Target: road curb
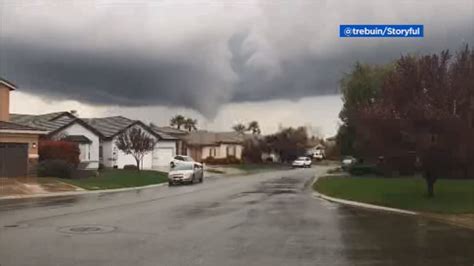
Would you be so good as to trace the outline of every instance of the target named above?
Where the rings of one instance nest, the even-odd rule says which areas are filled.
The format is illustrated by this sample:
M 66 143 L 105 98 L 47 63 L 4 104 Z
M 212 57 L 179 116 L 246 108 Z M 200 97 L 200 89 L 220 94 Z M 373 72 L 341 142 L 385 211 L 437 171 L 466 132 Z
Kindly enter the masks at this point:
M 402 214 L 409 215 L 419 215 L 419 213 L 417 212 L 405 210 L 394 208 L 386 207 L 372 204 L 364 203 L 353 201 L 336 198 L 325 195 L 318 192 L 314 192 L 313 197 L 319 198 L 332 202 L 339 203 L 345 205 L 375 210 Z
M 381 211 L 383 211 L 402 214 L 409 215 L 420 215 L 420 213 L 401 209 L 386 207 L 378 205 L 371 204 L 354 201 L 337 198 L 329 196 L 326 195 L 316 191 L 313 188 L 315 183 L 316 183 L 320 176 L 316 176 L 311 184 L 311 188 L 313 189 L 313 194 L 312 194 L 314 198 L 318 198 L 332 202 L 350 206 Z
M 23 195 L 16 195 L 0 197 L 0 201 L 3 200 L 19 199 L 40 198 L 54 197 L 63 196 L 73 196 L 91 194 L 108 193 L 112 193 L 129 191 L 145 189 L 154 188 L 163 186 L 167 185 L 167 181 L 163 183 L 150 185 L 137 187 L 120 188 L 114 189 L 91 190 L 75 191 L 65 192 L 49 193 L 45 194 Z

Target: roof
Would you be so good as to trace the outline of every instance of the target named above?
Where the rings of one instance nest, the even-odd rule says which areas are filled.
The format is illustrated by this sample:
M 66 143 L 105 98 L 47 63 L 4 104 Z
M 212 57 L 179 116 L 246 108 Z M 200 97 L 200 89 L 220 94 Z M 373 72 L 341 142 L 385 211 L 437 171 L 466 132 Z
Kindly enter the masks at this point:
M 79 143 L 92 143 L 92 141 L 90 139 L 83 135 L 69 135 L 63 138 L 62 139 L 62 140 L 67 141 Z
M 129 128 L 135 125 L 140 125 L 158 138 L 166 140 L 177 140 L 177 138 L 166 133 L 151 128 L 138 120 L 134 120 L 121 116 L 117 116 L 98 118 L 78 118 L 70 113 L 68 112 L 57 112 L 55 113 L 51 113 L 39 115 L 19 114 L 11 114 L 10 119 L 12 122 L 26 126 L 47 131 L 51 134 L 64 128 L 74 123 L 78 123 L 87 128 L 94 133 L 103 138 L 109 139 L 114 137 Z
M 111 116 L 113 117 L 93 118 L 81 119 L 89 125 L 94 128 L 99 132 L 106 138 L 111 138 L 119 134 L 128 128 L 132 126 L 138 122 L 137 120 L 132 120 L 125 117 L 119 116 Z
M 1 84 L 7 87 L 11 90 L 13 90 L 17 89 L 16 85 L 9 81 L 0 77 L 0 84 Z
M 160 132 L 170 135 L 175 136 L 183 136 L 188 134 L 190 132 L 183 130 L 167 126 L 161 127 L 155 126 L 154 129 L 159 131 Z
M 66 125 L 69 125 L 72 121 L 77 119 L 68 112 L 57 112 L 55 113 L 51 113 L 39 115 L 19 114 L 10 114 L 10 120 L 15 123 L 31 127 L 48 131 L 52 132 L 57 130 L 61 128 Z
M 27 126 L 22 125 L 15 123 L 3 121 L 0 121 L 0 131 L 12 131 L 16 133 L 23 133 L 21 132 L 27 133 L 31 133 L 44 134 L 45 132 L 39 129 Z
M 172 133 L 170 134 L 165 131 L 162 131 L 161 128 L 163 127 L 152 126 L 154 125 L 150 126 L 150 127 L 156 135 L 157 134 L 161 139 L 166 140 L 177 140 L 179 139 L 176 135 Z M 186 133 L 187 135 L 187 132 Z
M 212 146 L 219 145 L 223 143 L 242 144 L 246 135 L 236 132 L 213 132 L 198 130 L 200 131 L 192 131 L 184 138 L 189 146 Z

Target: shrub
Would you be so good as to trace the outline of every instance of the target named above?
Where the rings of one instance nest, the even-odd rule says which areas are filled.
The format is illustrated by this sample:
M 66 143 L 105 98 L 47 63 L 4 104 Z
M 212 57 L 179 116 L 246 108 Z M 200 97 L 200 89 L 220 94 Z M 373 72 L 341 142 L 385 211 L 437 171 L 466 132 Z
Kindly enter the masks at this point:
M 80 160 L 79 159 L 80 151 L 77 143 L 69 142 L 65 141 L 61 141 L 41 140 L 39 143 L 39 161 L 54 160 L 62 160 L 67 162 L 75 167 L 79 164 Z
M 138 167 L 136 165 L 128 164 L 129 165 L 124 165 L 123 169 L 126 170 L 138 170 Z
M 37 173 L 39 177 L 52 177 L 67 178 L 71 178 L 75 169 L 73 165 L 68 162 L 64 160 L 59 160 L 55 159 L 57 160 L 47 160 L 41 161 L 38 165 L 37 169 Z
M 375 165 L 365 164 L 354 164 L 356 165 L 352 165 L 349 169 L 349 173 L 352 175 L 359 176 L 364 175 L 377 174 L 378 172 L 377 168 Z

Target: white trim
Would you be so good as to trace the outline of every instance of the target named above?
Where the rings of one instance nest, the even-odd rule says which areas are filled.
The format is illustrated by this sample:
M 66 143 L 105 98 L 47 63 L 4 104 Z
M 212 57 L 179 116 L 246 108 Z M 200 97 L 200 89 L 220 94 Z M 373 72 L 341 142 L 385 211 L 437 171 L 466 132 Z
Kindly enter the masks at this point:
M 30 130 L 16 130 L 0 129 L 0 133 L 15 134 L 29 134 L 44 135 L 49 133 L 48 131 L 44 131 Z

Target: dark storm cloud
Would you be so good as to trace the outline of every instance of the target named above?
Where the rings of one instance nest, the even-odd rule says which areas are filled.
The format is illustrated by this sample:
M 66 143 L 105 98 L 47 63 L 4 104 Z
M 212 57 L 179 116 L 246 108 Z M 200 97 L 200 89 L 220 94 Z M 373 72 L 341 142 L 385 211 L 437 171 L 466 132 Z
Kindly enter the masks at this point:
M 2 58 L 6 63 L 2 73 L 30 92 L 48 97 L 59 99 L 72 99 L 88 103 L 102 105 L 119 105 L 130 106 L 149 105 L 186 106 L 200 111 L 210 115 L 214 109 L 204 102 L 205 97 L 211 102 L 228 100 L 213 92 L 212 88 L 224 88 L 225 84 L 222 80 L 211 73 L 205 66 L 184 62 L 178 62 L 164 58 L 147 57 L 137 54 L 118 53 L 106 54 L 101 53 L 61 51 L 61 47 L 43 47 L 21 43 L 12 43 L 5 41 L 1 44 L 4 51 Z
M 260 101 L 275 99 L 299 99 L 303 97 L 337 93 L 337 85 L 341 75 L 357 60 L 373 63 L 385 63 L 404 53 L 436 52 L 448 48 L 457 48 L 464 43 L 474 43 L 473 16 L 464 16 L 457 11 L 473 9 L 473 4 L 469 0 L 446 4 L 447 12 L 442 1 L 426 6 L 423 14 L 405 14 L 403 9 L 412 6 L 410 1 L 398 9 L 392 4 L 360 7 L 350 0 L 351 6 L 346 8 L 344 3 L 334 6 L 324 1 L 316 2 L 298 1 L 275 6 L 256 3 L 252 10 L 240 10 L 238 6 L 227 10 L 226 16 L 213 18 L 205 5 L 197 5 L 195 9 L 176 8 L 171 11 L 165 27 L 156 28 L 163 21 L 156 21 L 157 15 L 141 19 L 152 7 L 131 9 L 127 7 L 117 6 L 89 18 L 73 12 L 70 6 L 54 6 L 53 10 L 48 9 L 39 17 L 31 7 L 26 11 L 7 0 L 2 14 L 14 8 L 20 17 L 13 15 L 3 20 L 4 29 L 0 34 L 0 74 L 16 83 L 25 91 L 48 98 L 71 99 L 96 105 L 150 106 L 157 105 L 191 108 L 213 118 L 221 105 L 229 102 Z M 350 21 L 372 23 L 384 16 L 368 9 L 379 8 L 388 14 L 397 14 L 397 23 L 425 22 L 426 37 L 422 39 L 376 39 L 338 39 L 337 25 Z M 203 17 L 210 18 L 207 26 L 197 27 L 194 21 L 188 22 L 181 18 Z M 339 12 L 343 18 L 331 17 L 322 8 Z M 445 12 L 445 17 L 435 20 L 439 12 Z M 280 12 L 280 8 L 289 8 L 287 12 Z M 161 6 L 155 12 L 163 12 Z M 245 12 L 253 14 L 245 18 Z M 84 14 L 93 12 L 87 9 Z

